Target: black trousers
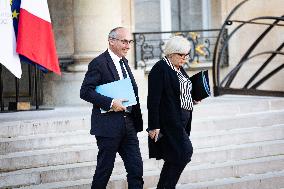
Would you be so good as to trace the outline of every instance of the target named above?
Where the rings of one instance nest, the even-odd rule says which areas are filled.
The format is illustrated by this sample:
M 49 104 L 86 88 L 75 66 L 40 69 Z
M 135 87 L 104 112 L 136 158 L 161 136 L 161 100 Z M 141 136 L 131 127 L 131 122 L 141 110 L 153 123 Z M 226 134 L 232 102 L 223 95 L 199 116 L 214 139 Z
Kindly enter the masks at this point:
M 157 187 L 157 189 L 175 189 L 175 187 L 179 179 L 182 172 L 187 164 L 188 163 L 182 164 L 175 164 L 165 161 L 161 172 L 159 181 Z
M 143 189 L 143 164 L 139 147 L 139 143 L 136 132 L 134 127 L 132 118 L 127 116 L 125 119 L 125 128 L 121 131 L 121 135 L 118 137 L 112 138 L 114 137 L 106 137 L 96 136 L 97 141 L 97 145 L 99 150 L 97 157 L 97 165 L 95 173 L 93 177 L 92 189 L 105 189 L 111 175 L 114 165 L 116 154 L 118 152 L 123 160 L 127 173 L 128 189 Z
M 174 163 L 172 162 L 165 161 L 162 168 L 159 181 L 157 187 L 157 189 L 175 189 L 175 187 L 182 173 L 182 172 L 191 159 L 192 151 L 192 146 L 189 138 L 185 138 L 190 141 L 184 141 L 186 142 L 184 143 L 191 144 L 187 147 L 190 148 L 191 148 L 189 151 L 191 151 L 191 154 L 182 154 L 186 157 L 183 159 L 188 159 L 187 161 Z M 192 119 L 192 113 L 191 111 L 183 110 L 182 108 L 182 113 L 181 117 L 182 119 L 182 123 L 185 127 Z

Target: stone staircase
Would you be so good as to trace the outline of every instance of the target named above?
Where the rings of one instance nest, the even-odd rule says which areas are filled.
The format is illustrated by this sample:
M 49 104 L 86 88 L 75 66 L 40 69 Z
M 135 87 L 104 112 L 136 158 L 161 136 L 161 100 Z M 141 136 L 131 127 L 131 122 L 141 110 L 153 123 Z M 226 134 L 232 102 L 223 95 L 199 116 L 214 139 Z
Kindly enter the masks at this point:
M 284 188 L 284 98 L 235 96 L 229 95 L 220 97 L 207 99 L 195 107 L 192 128 L 192 134 L 191 138 L 194 148 L 192 160 L 185 169 L 179 181 L 177 189 L 279 189 Z M 32 188 L 49 189 L 53 188 L 68 189 L 90 188 L 91 179 L 95 170 L 97 150 L 95 138 L 89 134 L 91 107 L 63 107 L 50 110 L 32 112 L 0 113 L 0 188 Z M 144 174 L 145 188 L 155 188 L 163 162 L 148 158 L 147 135 L 145 131 L 138 134 L 144 165 Z M 115 166 L 107 189 L 122 189 L 127 188 L 125 170 L 121 158 L 117 155 Z M 147 127 L 147 111 L 145 105 L 142 106 L 145 127 Z

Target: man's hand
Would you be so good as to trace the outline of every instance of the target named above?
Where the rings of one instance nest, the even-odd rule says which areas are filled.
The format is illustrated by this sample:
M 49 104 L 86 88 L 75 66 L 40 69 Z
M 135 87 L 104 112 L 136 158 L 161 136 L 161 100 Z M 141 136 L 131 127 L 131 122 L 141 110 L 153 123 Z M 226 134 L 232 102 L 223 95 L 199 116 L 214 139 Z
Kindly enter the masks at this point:
M 126 107 L 122 105 L 124 104 L 121 103 L 129 101 L 126 99 L 114 99 L 113 102 L 112 107 L 111 107 L 115 112 L 124 111 L 126 110 Z
M 159 133 L 160 133 L 160 129 L 153 129 L 155 130 L 150 130 L 149 133 L 148 132 L 150 138 L 155 140 L 155 143 L 157 141 Z

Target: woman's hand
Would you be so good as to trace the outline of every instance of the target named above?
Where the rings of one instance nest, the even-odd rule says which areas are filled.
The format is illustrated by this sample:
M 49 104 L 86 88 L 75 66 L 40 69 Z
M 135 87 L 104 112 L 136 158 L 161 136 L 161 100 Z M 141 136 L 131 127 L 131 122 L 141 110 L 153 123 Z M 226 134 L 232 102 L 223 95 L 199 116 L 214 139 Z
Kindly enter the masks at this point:
M 200 103 L 202 101 L 199 101 L 193 100 L 193 104 L 195 105 Z
M 156 142 L 158 137 L 158 136 L 160 132 L 160 129 L 153 129 L 155 130 L 150 130 L 148 134 L 150 138 L 155 140 Z

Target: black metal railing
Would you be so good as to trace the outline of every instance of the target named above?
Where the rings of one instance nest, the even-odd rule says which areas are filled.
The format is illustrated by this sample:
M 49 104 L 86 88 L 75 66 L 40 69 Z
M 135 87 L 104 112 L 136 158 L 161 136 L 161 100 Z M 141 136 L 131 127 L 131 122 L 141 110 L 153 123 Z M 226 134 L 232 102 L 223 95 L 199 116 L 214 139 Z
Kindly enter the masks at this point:
M 43 108 L 39 106 L 43 104 L 43 94 L 42 85 L 44 74 L 41 70 L 39 70 L 36 64 L 29 64 L 24 62 L 21 64 L 22 68 L 22 78 L 18 79 L 13 75 L 0 63 L 0 112 L 4 112 L 19 111 L 13 107 L 11 109 L 9 104 L 16 104 L 19 102 L 27 102 L 31 104 L 31 110 L 38 110 L 51 109 L 49 108 Z M 61 55 L 59 59 L 61 71 L 66 71 L 68 65 L 73 64 L 73 60 L 71 55 Z
M 283 27 L 284 16 L 263 16 L 254 18 L 247 20 L 235 20 L 231 18 L 248 0 L 244 0 L 235 7 L 230 13 L 223 24 L 216 43 L 213 58 L 213 74 L 214 96 L 225 94 L 259 95 L 276 96 L 284 96 L 284 89 L 276 90 L 269 88 L 265 90 L 263 88 L 259 89 L 263 84 L 277 74 L 283 71 L 284 63 L 281 63 L 282 59 L 275 61 L 276 57 L 283 56 L 284 38 L 279 27 Z M 256 33 L 255 36 L 251 35 L 251 37 L 255 37 L 255 39 L 252 43 L 247 45 L 247 49 L 240 58 L 236 64 L 229 63 L 235 66 L 230 68 L 226 74 L 222 68 L 223 62 L 227 52 L 227 48 L 231 39 L 241 32 L 240 29 L 249 25 L 254 25 L 259 27 L 261 26 L 263 30 L 257 37 Z M 244 83 L 242 87 L 233 86 L 233 81 L 241 77 L 240 70 L 245 67 L 250 76 L 246 82 L 246 78 L 240 78 Z M 271 42 L 273 38 L 280 42 L 278 47 L 267 45 L 263 48 L 260 48 L 262 41 L 269 39 Z M 267 57 L 256 60 L 259 66 L 255 71 L 247 66 L 251 63 L 254 58 L 259 57 L 267 54 Z M 231 33 L 227 34 L 227 28 L 235 24 L 239 24 L 235 27 L 230 29 Z M 276 81 L 273 83 L 278 83 L 283 85 L 283 77 L 281 81 Z M 252 53 L 260 49 L 267 49 L 253 54 Z M 224 33 L 226 33 L 227 38 L 224 38 Z M 255 33 L 252 30 L 250 34 Z M 276 36 L 283 36 L 281 37 Z
M 214 48 L 217 38 L 220 29 L 210 29 L 208 30 L 196 30 L 180 31 L 158 32 L 141 32 L 133 33 L 134 41 L 135 70 L 139 67 L 151 67 L 155 61 L 162 58 L 164 54 L 163 55 L 164 46 L 168 39 L 172 36 L 177 35 L 181 35 L 187 38 L 190 42 L 192 47 L 190 53 L 190 58 L 184 68 L 191 68 L 195 64 L 203 65 L 201 64 L 208 63 L 212 66 L 212 61 Z M 223 61 L 223 66 L 228 65 L 228 61 Z M 227 33 L 224 31 L 224 35 Z M 226 36 L 222 37 L 226 38 Z
M 22 64 L 22 68 L 23 72 L 22 75 L 22 79 L 19 79 L 12 75 L 5 67 L 0 64 L 0 112 L 18 111 L 14 107 L 10 108 L 11 103 L 17 104 L 19 102 L 29 102 L 34 105 L 36 110 L 38 109 L 42 99 L 41 96 L 41 86 L 42 74 L 35 66 L 28 64 Z

